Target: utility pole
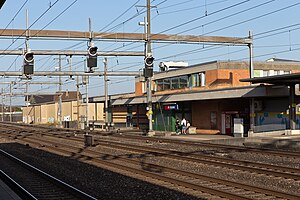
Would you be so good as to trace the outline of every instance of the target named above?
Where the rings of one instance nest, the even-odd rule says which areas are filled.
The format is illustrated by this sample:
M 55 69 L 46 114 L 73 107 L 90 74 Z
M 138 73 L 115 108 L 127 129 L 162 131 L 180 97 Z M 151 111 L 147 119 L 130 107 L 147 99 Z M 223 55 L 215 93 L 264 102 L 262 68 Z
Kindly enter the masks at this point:
M 152 77 L 148 77 L 147 80 L 147 102 L 148 112 L 149 126 L 149 130 L 148 135 L 150 136 L 154 135 L 153 129 L 152 118 L 153 111 L 152 108 L 152 93 L 151 89 L 152 85 Z M 150 12 L 151 14 L 151 4 L 150 0 L 147 0 L 147 24 L 146 22 L 147 30 L 146 36 L 147 48 L 147 55 L 145 55 L 145 59 L 146 57 L 150 57 L 152 56 L 151 43 L 151 37 L 150 39 L 151 33 L 151 18 Z
M 77 128 L 80 129 L 80 114 L 79 116 L 80 112 L 80 106 L 79 91 L 79 76 L 77 76 L 77 85 L 76 83 L 77 91 L 76 95 L 77 99 Z
M 11 123 L 12 121 L 12 83 L 14 82 L 11 82 L 10 85 L 10 109 L 9 107 L 10 112 L 9 110 L 10 113 L 9 118 Z
M 62 79 L 60 75 L 59 78 L 59 106 L 58 110 L 59 108 L 58 113 L 59 127 L 62 128 Z M 61 55 L 59 55 L 59 71 L 60 73 L 62 69 L 61 60 Z
M 254 72 L 253 59 L 253 34 L 250 30 L 249 32 L 249 36 L 248 36 L 251 42 L 248 44 L 249 50 L 249 74 L 250 78 L 253 78 L 254 75 L 253 70 Z M 250 101 L 250 130 L 249 134 L 253 134 L 255 125 L 255 109 L 254 102 L 255 102 L 254 98 L 251 98 Z
M 28 113 L 27 114 L 27 123 L 29 124 L 30 123 L 29 120 L 29 107 L 28 109 L 29 105 L 28 88 L 28 80 L 26 83 L 26 95 L 27 93 L 26 98 L 26 109 Z
M 2 87 L 2 95 L 1 93 L 2 101 L 2 123 L 4 120 L 4 99 L 3 92 L 4 92 Z
M 107 64 L 108 62 L 106 57 L 105 56 L 103 63 L 104 61 L 104 74 L 105 90 L 104 88 L 105 94 L 105 128 L 107 132 L 108 130 L 108 85 L 107 70 Z
M 249 61 L 250 63 L 249 66 L 250 64 L 249 68 L 250 78 L 253 78 L 254 74 L 253 58 L 253 42 L 252 42 L 248 44 L 249 50 L 249 54 L 250 59 Z M 253 34 L 250 30 L 249 32 L 249 37 L 250 41 L 253 41 Z
M 88 88 L 89 82 L 89 78 L 87 75 L 86 80 L 86 130 L 89 130 L 89 114 L 88 110 L 89 111 L 88 107 L 89 105 L 88 106 L 89 102 L 89 96 L 88 91 L 89 93 Z M 88 135 L 88 132 L 87 133 Z

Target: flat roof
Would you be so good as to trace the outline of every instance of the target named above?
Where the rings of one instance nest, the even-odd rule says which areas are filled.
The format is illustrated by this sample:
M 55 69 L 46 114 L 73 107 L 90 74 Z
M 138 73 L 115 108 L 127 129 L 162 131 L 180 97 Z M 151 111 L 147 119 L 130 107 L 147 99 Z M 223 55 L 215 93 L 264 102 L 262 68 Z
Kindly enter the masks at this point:
M 293 73 L 291 74 L 277 75 L 271 76 L 259 77 L 244 79 L 240 79 L 240 82 L 250 82 L 255 84 L 256 83 L 265 83 L 277 85 L 292 85 L 300 83 L 300 73 Z
M 287 87 L 275 87 L 270 85 L 268 86 L 249 86 L 230 88 L 215 89 L 209 90 L 203 90 L 186 92 L 178 93 L 164 94 L 152 95 L 152 103 L 168 103 L 184 101 L 210 100 L 225 99 L 243 98 L 264 97 L 277 97 L 288 96 L 288 92 Z M 124 98 L 112 99 L 112 106 L 121 105 L 130 105 L 147 103 L 147 99 L 146 96 L 137 96 L 139 97 Z

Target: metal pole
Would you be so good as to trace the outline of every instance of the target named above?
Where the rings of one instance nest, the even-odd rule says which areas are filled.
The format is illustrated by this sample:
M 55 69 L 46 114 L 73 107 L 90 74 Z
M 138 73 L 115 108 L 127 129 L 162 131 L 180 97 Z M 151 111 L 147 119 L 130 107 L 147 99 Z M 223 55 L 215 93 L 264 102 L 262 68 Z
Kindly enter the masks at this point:
M 151 23 L 150 25 L 151 17 L 150 19 L 151 15 L 150 17 L 151 13 L 151 4 L 150 0 L 147 0 L 147 24 L 146 22 L 147 30 L 147 53 L 149 56 L 152 55 L 150 37 L 151 31 Z
M 29 99 L 28 94 L 28 80 L 26 83 L 26 95 L 27 93 L 26 98 L 26 106 L 27 110 L 28 114 L 27 112 L 27 118 L 26 116 L 27 120 L 28 125 L 29 123 L 29 116 L 30 118 L 29 113 L 29 107 L 28 109 L 29 105 L 29 101 L 28 97 Z
M 59 127 L 62 128 L 62 79 L 60 75 L 59 77 L 59 113 L 58 111 L 59 119 Z M 62 69 L 61 60 L 61 55 L 59 55 L 59 71 L 60 73 Z
M 249 73 L 251 79 L 252 78 L 254 77 L 253 71 L 254 69 L 253 62 L 253 34 L 250 30 L 249 32 L 249 38 L 251 41 L 251 43 L 249 43 L 249 52 L 250 62 L 249 71 L 250 69 Z
M 248 137 L 252 136 L 250 135 L 254 133 L 255 121 L 255 115 L 254 100 L 255 102 L 254 98 L 251 98 L 250 101 L 250 130 L 248 134 Z
M 289 105 L 290 103 L 289 108 L 290 126 L 290 130 L 295 130 L 296 128 L 296 111 L 295 94 L 295 85 L 293 84 L 289 86 L 290 90 L 289 99 Z
M 86 83 L 86 129 L 89 130 L 89 116 L 88 111 L 89 97 L 88 90 L 89 78 L 87 75 L 86 80 L 87 78 Z M 87 132 L 86 132 L 87 134 L 89 133 Z
M 106 131 L 108 131 L 108 85 L 107 70 L 107 64 L 108 62 L 106 56 L 104 59 L 104 74 L 105 90 L 104 88 L 105 92 L 105 123 Z
M 80 129 L 80 114 L 79 116 L 80 112 L 80 107 L 79 103 L 80 105 L 79 94 L 79 76 L 77 76 L 77 85 L 76 83 L 77 89 L 77 95 L 76 93 L 77 99 L 77 128 Z
M 2 101 L 2 123 L 4 120 L 4 100 L 3 91 L 3 87 L 2 90 L 2 95 L 1 93 Z
M 148 78 L 147 79 L 147 102 L 148 112 L 149 126 L 149 130 L 148 135 L 153 135 L 153 131 L 152 116 L 153 111 L 152 110 L 152 90 L 151 92 L 152 78 L 150 77 Z M 151 10 L 151 4 L 150 0 L 147 0 L 147 22 L 146 24 L 147 28 L 147 32 L 146 36 L 147 36 L 146 40 L 147 44 L 147 53 L 146 57 L 148 56 L 152 56 L 151 43 L 151 37 L 150 39 L 151 31 L 151 26 L 150 22 L 151 20 L 150 16 Z
M 25 41 L 26 51 L 28 51 L 28 47 L 29 33 L 29 24 L 28 13 L 28 9 L 26 9 L 26 40 Z
M 12 83 L 11 81 L 10 88 L 10 110 L 9 108 L 10 112 L 10 116 L 9 114 L 10 122 L 12 122 Z

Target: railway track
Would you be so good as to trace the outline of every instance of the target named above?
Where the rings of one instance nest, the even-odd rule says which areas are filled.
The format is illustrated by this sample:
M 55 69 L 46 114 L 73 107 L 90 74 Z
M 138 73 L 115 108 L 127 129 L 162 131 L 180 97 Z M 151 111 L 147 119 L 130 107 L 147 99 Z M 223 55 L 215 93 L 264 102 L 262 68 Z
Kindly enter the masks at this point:
M 5 182 L 23 199 L 48 199 L 46 200 L 55 199 L 95 199 L 95 198 L 64 182 L 46 173 L 12 155 L 0 149 L 1 171 L 1 179 Z
M 210 156 L 196 154 L 192 152 L 188 152 L 174 151 L 167 150 L 138 145 L 130 144 L 124 144 L 117 142 L 96 140 L 96 145 L 104 146 L 108 148 L 112 148 L 130 152 L 133 152 L 141 154 L 145 154 L 149 156 L 170 158 L 178 160 L 183 161 L 206 164 L 212 166 L 223 167 L 241 171 L 245 171 L 253 173 L 264 174 L 289 179 L 300 180 L 300 176 L 299 169 L 292 168 L 288 167 L 284 167 L 267 164 L 236 160 L 232 159 L 214 157 Z M 61 136 L 46 134 L 41 135 L 54 138 L 56 137 L 70 141 L 75 141 L 83 144 L 83 139 L 75 137 L 68 137 L 68 138 Z
M 134 171 L 142 175 L 179 185 L 196 190 L 198 190 L 230 199 L 246 199 L 250 196 L 260 199 L 261 198 L 271 197 L 281 199 L 295 199 L 300 198 L 300 196 L 298 196 L 276 191 L 244 184 L 239 184 L 229 181 L 227 181 L 193 173 L 179 170 L 173 168 L 151 164 L 145 162 L 135 161 L 131 159 L 121 158 L 116 159 L 121 163 L 112 162 L 113 159 L 108 159 L 104 160 L 98 158 L 104 156 L 108 156 L 107 154 L 103 155 L 99 152 L 87 149 L 75 147 L 61 143 L 56 143 L 44 137 L 37 138 L 31 134 L 20 139 L 32 145 L 42 146 L 50 149 L 55 152 L 61 153 L 74 156 L 75 154 L 83 160 L 88 160 L 104 166 L 121 170 Z M 152 172 L 147 172 L 150 170 L 158 171 L 162 169 L 164 173 L 169 176 L 162 176 Z M 82 138 L 65 138 L 65 139 L 77 141 L 83 144 Z M 106 143 L 107 147 L 116 148 L 116 144 Z M 222 188 L 226 191 L 230 190 L 230 195 L 219 189 L 217 190 L 213 188 Z M 133 151 L 133 149 L 127 149 L 122 145 L 117 146 L 124 150 Z M 44 133 L 43 136 L 55 138 L 56 137 Z M 134 151 L 138 151 L 141 153 L 139 147 L 135 147 Z M 128 167 L 129 163 L 135 167 Z M 152 149 L 149 153 L 155 154 Z M 141 169 L 139 169 L 142 165 L 142 171 L 136 171 Z M 105 141 L 102 143 L 99 145 L 105 145 Z M 178 181 L 178 175 L 182 176 Z M 182 181 L 188 179 L 190 182 Z M 177 178 L 173 180 L 174 175 Z M 204 187 L 205 185 L 209 185 L 209 187 Z M 111 154 L 111 158 L 115 157 Z M 236 196 L 232 196 L 233 192 Z M 240 194 L 248 194 L 245 196 Z
M 207 148 L 218 149 L 224 149 L 227 151 L 245 152 L 250 153 L 257 154 L 261 155 L 264 154 L 282 157 L 300 158 L 299 152 L 288 151 L 282 150 L 277 150 L 275 151 L 271 149 L 260 149 L 248 147 L 234 146 L 231 145 L 213 144 L 202 142 L 196 141 L 198 142 L 189 141 L 177 140 L 159 137 L 160 138 L 154 137 L 149 137 L 132 135 L 118 134 L 103 132 L 96 131 L 94 135 L 101 135 L 113 137 L 118 138 L 122 140 L 124 139 L 144 141 L 158 142 L 165 143 L 182 145 L 199 147 L 199 146 Z M 81 130 L 64 129 L 58 128 L 52 128 L 41 126 L 36 126 L 23 124 L 7 123 L 0 123 L 0 126 L 4 126 L 8 127 L 16 128 L 21 132 L 28 129 L 33 133 L 48 133 L 53 132 L 54 134 L 58 132 L 61 134 L 84 134 L 85 132 Z

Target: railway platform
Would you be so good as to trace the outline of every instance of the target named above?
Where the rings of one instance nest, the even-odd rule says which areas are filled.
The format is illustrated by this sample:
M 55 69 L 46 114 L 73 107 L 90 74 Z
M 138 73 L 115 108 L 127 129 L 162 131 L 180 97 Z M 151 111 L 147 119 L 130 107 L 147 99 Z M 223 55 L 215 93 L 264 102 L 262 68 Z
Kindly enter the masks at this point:
M 300 151 L 300 135 L 273 135 L 267 136 L 247 137 L 239 138 L 231 136 L 225 135 L 212 135 L 196 134 L 194 135 L 175 135 L 165 136 L 166 138 L 182 140 L 193 141 L 199 141 L 207 143 L 220 144 L 251 147 L 262 148 L 282 149 L 289 150 Z
M 0 199 L 7 200 L 21 200 L 21 198 L 14 192 L 0 179 Z
M 270 132 L 267 134 L 257 134 L 257 136 L 245 137 L 236 137 L 228 135 L 220 134 L 195 134 L 177 135 L 173 132 L 163 131 L 155 131 L 154 137 L 159 137 L 178 140 L 183 140 L 208 143 L 228 145 L 241 146 L 257 148 L 266 148 L 286 150 L 296 151 L 300 151 L 300 134 L 287 135 L 282 132 Z M 123 130 L 119 130 L 120 134 L 141 135 L 145 135 L 145 132 L 129 129 L 125 129 Z

